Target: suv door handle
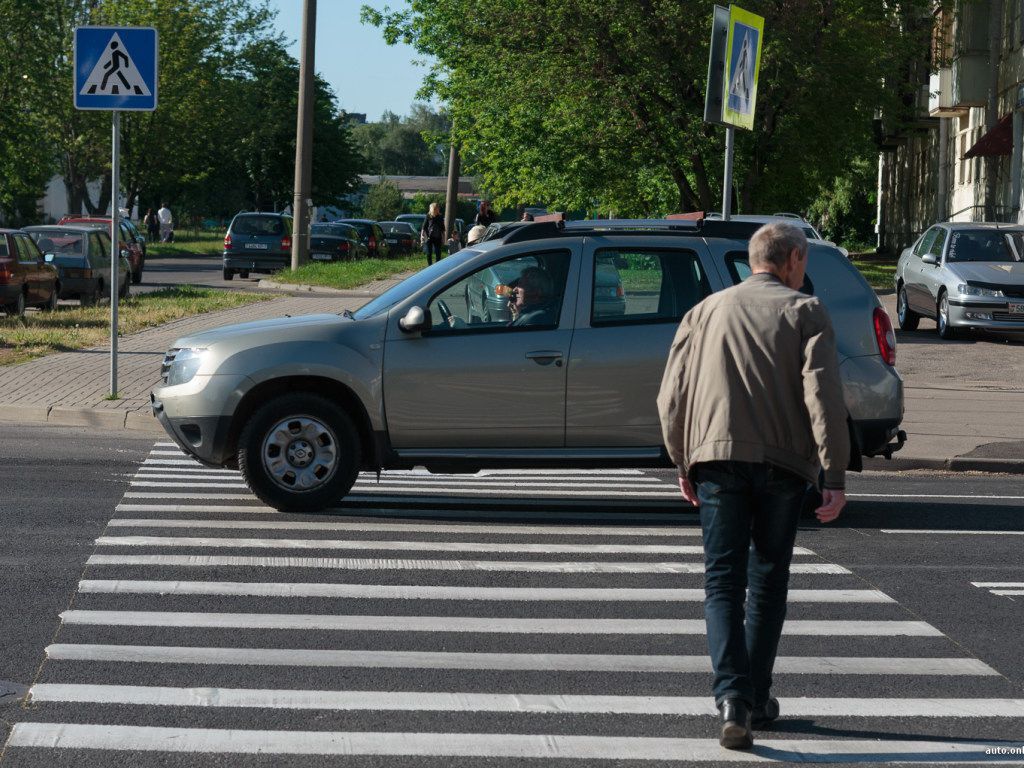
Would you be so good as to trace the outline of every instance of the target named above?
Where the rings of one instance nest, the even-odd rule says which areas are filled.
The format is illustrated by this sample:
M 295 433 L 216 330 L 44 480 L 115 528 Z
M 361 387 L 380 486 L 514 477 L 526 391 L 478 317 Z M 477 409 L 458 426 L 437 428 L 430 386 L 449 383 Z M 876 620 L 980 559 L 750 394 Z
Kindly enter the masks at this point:
M 554 361 L 556 366 L 562 366 L 562 354 L 560 351 L 548 350 L 541 350 L 539 351 L 527 352 L 525 356 L 528 359 L 533 360 L 540 365 L 547 365 Z

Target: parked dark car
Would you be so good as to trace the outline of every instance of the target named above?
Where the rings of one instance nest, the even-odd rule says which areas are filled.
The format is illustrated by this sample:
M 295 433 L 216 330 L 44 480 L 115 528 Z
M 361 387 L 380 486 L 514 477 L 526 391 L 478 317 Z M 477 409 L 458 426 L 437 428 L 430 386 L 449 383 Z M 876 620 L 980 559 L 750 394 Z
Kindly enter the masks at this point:
M 26 227 L 25 229 L 43 254 L 45 261 L 57 269 L 60 287 L 59 299 L 78 299 L 83 306 L 94 306 L 108 293 L 111 280 L 109 235 L 103 230 L 87 227 L 53 225 Z M 130 294 L 131 270 L 126 251 L 122 250 L 118 274 L 118 294 L 122 299 Z
M 409 221 L 383 221 L 378 223 L 384 234 L 391 248 L 392 253 L 403 254 L 409 254 L 418 249 L 419 233 Z
M 421 213 L 416 214 L 401 214 L 395 217 L 395 220 L 401 222 L 406 222 L 412 225 L 417 235 L 421 231 L 426 215 Z
M 43 255 L 27 232 L 9 229 L 0 229 L 0 306 L 7 315 L 23 315 L 27 306 L 37 306 L 50 311 L 56 309 L 60 288 L 57 269 L 45 262 Z
M 340 223 L 350 224 L 356 228 L 360 235 L 360 241 L 367 247 L 369 258 L 388 258 L 391 254 L 390 246 L 381 227 L 375 221 L 364 219 L 342 219 Z
M 362 244 L 359 231 L 352 225 L 334 222 L 336 223 L 316 223 L 311 226 L 310 247 L 310 259 L 314 261 L 345 261 L 366 258 L 368 251 L 367 247 Z
M 281 213 L 263 212 L 241 212 L 234 217 L 224 238 L 223 265 L 223 278 L 231 281 L 236 273 L 243 278 L 249 277 L 250 272 L 261 273 L 271 273 L 290 266 L 293 225 L 292 217 Z
M 145 244 L 139 239 L 138 231 L 128 219 L 119 219 L 120 236 L 120 242 L 128 252 L 128 259 L 131 266 L 131 277 L 133 285 L 141 283 L 145 264 Z M 110 217 L 94 217 L 71 215 L 66 215 L 57 223 L 61 225 L 87 226 L 95 228 L 101 227 L 110 232 L 112 221 Z

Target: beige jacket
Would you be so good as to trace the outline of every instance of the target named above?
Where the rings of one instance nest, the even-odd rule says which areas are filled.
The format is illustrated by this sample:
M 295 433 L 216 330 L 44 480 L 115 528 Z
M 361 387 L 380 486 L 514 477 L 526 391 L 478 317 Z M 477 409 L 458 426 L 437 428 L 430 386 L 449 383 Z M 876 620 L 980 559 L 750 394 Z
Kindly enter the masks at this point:
M 697 463 L 726 460 L 767 463 L 789 470 L 817 485 L 820 466 L 825 468 L 824 488 L 843 489 L 850 448 L 845 408 L 831 321 L 821 301 L 788 288 L 774 275 L 756 273 L 741 284 L 711 295 L 691 310 L 683 319 L 672 344 L 658 399 L 664 441 L 671 459 L 687 476 Z

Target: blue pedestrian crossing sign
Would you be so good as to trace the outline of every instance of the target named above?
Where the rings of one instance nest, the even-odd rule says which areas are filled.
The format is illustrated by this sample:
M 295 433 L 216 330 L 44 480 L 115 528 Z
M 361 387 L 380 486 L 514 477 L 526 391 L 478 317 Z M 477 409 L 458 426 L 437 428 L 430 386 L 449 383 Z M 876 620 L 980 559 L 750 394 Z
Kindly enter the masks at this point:
M 74 32 L 74 104 L 77 110 L 97 110 L 153 111 L 157 107 L 157 94 L 158 42 L 156 29 L 149 27 L 111 27 L 90 26 L 76 28 Z

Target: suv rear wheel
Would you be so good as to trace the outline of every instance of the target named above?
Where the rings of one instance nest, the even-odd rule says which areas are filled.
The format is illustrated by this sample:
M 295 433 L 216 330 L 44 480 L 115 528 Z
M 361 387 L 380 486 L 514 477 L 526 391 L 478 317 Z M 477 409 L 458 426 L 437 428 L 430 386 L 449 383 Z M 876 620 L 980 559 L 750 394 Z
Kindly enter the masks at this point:
M 281 511 L 310 513 L 320 511 L 340 501 L 353 486 L 360 466 L 361 452 L 359 437 L 351 420 L 343 410 L 326 398 L 306 393 L 293 393 L 276 397 L 259 408 L 248 421 L 240 436 L 237 455 L 239 468 L 249 487 L 260 500 Z
M 234 274 L 234 270 L 227 268 L 223 268 L 223 280 L 229 281 L 233 279 Z

